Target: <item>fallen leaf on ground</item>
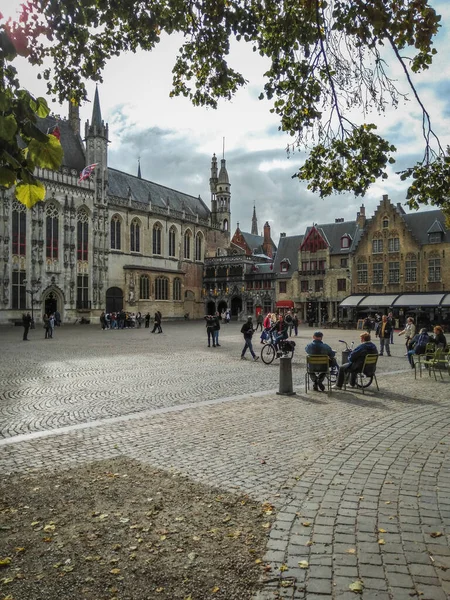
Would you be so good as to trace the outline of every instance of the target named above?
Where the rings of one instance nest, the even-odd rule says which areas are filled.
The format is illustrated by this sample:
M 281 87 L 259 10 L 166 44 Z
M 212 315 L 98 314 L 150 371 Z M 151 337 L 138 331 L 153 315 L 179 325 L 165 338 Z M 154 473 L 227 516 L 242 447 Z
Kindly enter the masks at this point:
M 388 531 L 382 528 L 379 528 L 378 531 L 380 533 L 385 533 Z
M 443 535 L 442 532 L 441 532 L 437 531 L 439 532 L 434 532 L 430 533 L 430 536 L 434 538 L 437 538 L 442 536 Z
M 384 545 L 385 543 L 384 539 L 379 539 L 378 542 L 379 545 Z
M 349 589 L 354 592 L 357 593 L 362 593 L 364 587 L 362 582 L 360 581 L 356 581 L 349 585 Z
M 347 550 L 346 553 L 353 554 L 357 553 L 356 552 L 356 550 L 357 549 L 351 548 Z
M 11 558 L 9 557 L 7 557 L 3 559 L 0 559 L 0 567 L 4 567 L 9 565 L 11 562 Z
M 303 522 L 302 521 L 302 525 L 305 527 L 310 527 L 311 525 L 311 523 L 307 521 Z
M 304 560 L 300 561 L 299 560 L 299 564 L 300 568 L 305 569 L 306 569 L 310 566 L 309 565 L 308 561 Z

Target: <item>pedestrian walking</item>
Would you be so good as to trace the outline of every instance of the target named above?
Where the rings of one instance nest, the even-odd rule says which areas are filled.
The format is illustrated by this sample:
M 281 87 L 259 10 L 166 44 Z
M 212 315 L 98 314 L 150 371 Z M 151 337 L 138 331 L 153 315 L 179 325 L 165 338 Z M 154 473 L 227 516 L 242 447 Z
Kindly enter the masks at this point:
M 390 336 L 392 327 L 388 320 L 387 315 L 383 315 L 380 322 L 378 323 L 376 331 L 376 335 L 380 340 L 380 350 L 379 355 L 383 356 L 385 349 L 387 355 L 391 357 L 390 346 Z
M 150 320 L 150 314 L 148 311 L 147 314 L 145 316 L 145 328 L 149 328 Z
M 414 319 L 412 317 L 408 317 L 406 323 L 405 328 L 397 335 L 405 335 L 405 339 L 406 351 L 405 356 L 408 356 L 409 346 L 410 342 L 414 337 L 416 332 L 416 328 L 414 323 Z
M 23 314 L 22 320 L 24 329 L 23 336 L 23 341 L 29 341 L 28 338 L 28 333 L 31 326 L 32 320 L 30 313 L 29 312 L 25 314 Z
M 214 339 L 216 347 L 220 347 L 219 340 L 220 323 L 221 319 L 220 313 L 218 311 L 215 313 L 214 320 Z
M 284 321 L 287 327 L 288 335 L 289 336 L 291 336 L 293 328 L 293 318 L 291 312 L 292 311 L 288 311 L 284 317 Z
M 256 323 L 257 323 L 255 331 L 261 330 L 262 333 L 263 329 L 263 322 L 264 318 L 263 317 L 262 312 L 259 312 L 256 318 Z
M 102 330 L 105 330 L 106 328 L 106 317 L 105 312 L 102 312 L 100 316 L 100 322 Z
M 251 354 L 254 361 L 256 361 L 260 358 L 255 355 L 252 344 L 252 337 L 254 332 L 252 320 L 251 316 L 247 316 L 247 322 L 242 325 L 241 332 L 243 335 L 245 343 L 241 355 L 241 360 L 247 360 L 245 355 L 248 348 Z
M 208 347 L 214 347 L 216 346 L 215 341 L 215 320 L 213 316 L 211 315 L 207 315 L 205 316 L 206 326 L 208 345 Z
M 293 323 L 294 333 L 297 338 L 298 335 L 298 329 L 299 321 L 297 313 L 294 313 L 293 318 Z
M 50 322 L 49 318 L 46 313 L 45 315 L 44 313 L 43 320 L 43 326 L 45 330 L 45 339 L 49 339 L 51 337 Z
M 392 327 L 390 337 L 390 343 L 391 345 L 394 344 L 394 340 L 395 324 L 395 320 L 392 312 L 389 312 L 388 315 L 388 321 L 391 325 Z

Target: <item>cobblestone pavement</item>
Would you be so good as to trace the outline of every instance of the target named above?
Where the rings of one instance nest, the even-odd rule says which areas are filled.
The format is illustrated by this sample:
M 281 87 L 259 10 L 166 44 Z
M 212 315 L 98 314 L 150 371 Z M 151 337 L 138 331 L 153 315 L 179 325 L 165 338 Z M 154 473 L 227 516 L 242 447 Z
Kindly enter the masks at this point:
M 221 329 L 221 348 L 207 349 L 202 323 L 167 324 L 162 335 L 149 334 L 149 330 L 107 331 L 82 326 L 58 329 L 54 340 L 32 339 L 43 336 L 43 330 L 31 331 L 32 342 L 22 342 L 19 328 L 1 330 L 0 397 L 0 473 L 43 467 L 53 469 L 100 458 L 128 456 L 162 468 L 174 470 L 211 485 L 240 490 L 277 505 L 278 515 L 269 539 L 266 561 L 272 566 L 258 600 L 285 598 L 312 600 L 356 598 L 349 586 L 361 580 L 363 600 L 444 599 L 450 596 L 450 418 L 449 377 L 436 381 L 425 376 L 417 381 L 405 361 L 403 343 L 393 345 L 393 358 L 381 357 L 378 366 L 380 393 L 370 387 L 364 397 L 360 392 L 304 393 L 304 346 L 311 336 L 309 328 L 300 331 L 293 368 L 295 397 L 276 396 L 279 368 L 239 360 L 242 342 L 237 323 Z M 340 337 L 358 340 L 357 332 L 325 331 L 326 339 L 338 350 Z

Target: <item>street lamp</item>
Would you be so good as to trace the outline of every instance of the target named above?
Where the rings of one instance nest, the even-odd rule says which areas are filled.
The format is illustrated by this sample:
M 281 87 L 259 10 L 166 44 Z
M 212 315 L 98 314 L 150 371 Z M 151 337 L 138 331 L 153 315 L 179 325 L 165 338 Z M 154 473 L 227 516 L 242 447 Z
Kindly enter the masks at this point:
M 26 293 L 29 293 L 31 296 L 31 319 L 32 317 L 31 325 L 31 329 L 35 329 L 34 314 L 34 295 L 38 293 L 40 290 L 40 280 L 36 280 L 38 281 L 32 281 L 31 284 L 31 289 L 26 289 Z M 23 281 L 26 287 L 27 283 L 27 281 L 25 278 Z

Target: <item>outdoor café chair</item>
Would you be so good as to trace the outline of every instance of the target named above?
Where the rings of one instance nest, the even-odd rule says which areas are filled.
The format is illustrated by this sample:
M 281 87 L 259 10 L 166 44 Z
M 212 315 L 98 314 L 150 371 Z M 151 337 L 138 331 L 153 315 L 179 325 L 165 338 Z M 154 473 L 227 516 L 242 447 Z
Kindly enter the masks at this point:
M 309 376 L 312 374 L 316 376 L 321 374 L 325 374 L 325 380 L 328 393 L 332 392 L 331 391 L 330 368 L 330 361 L 328 355 L 307 355 L 306 358 L 305 390 L 306 394 L 310 388 L 311 377 Z

